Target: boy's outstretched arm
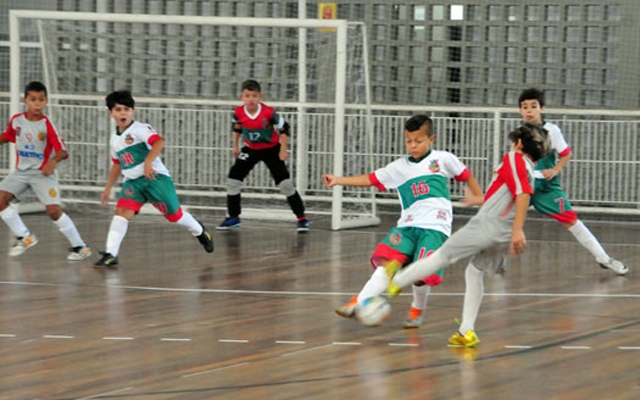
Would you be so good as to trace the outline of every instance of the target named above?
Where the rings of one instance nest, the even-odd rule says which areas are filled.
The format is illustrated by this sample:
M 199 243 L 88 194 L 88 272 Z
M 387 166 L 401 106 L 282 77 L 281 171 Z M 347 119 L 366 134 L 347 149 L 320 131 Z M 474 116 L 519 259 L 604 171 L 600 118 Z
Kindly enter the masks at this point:
M 121 174 L 121 168 L 120 164 L 113 163 L 109 176 L 105 185 L 105 187 L 101 196 L 101 205 L 106 206 L 109 201 L 111 189 Z
M 369 178 L 369 175 L 346 176 L 347 177 L 340 176 L 336 176 L 332 174 L 324 174 L 322 177 L 325 186 L 329 188 L 337 185 L 348 186 L 368 187 L 373 185 Z
M 526 193 L 522 193 L 516 196 L 515 205 L 516 209 L 512 228 L 510 250 L 510 255 L 520 255 L 525 249 L 527 244 L 525 235 L 523 229 L 527 214 L 527 210 L 529 206 L 530 195 Z

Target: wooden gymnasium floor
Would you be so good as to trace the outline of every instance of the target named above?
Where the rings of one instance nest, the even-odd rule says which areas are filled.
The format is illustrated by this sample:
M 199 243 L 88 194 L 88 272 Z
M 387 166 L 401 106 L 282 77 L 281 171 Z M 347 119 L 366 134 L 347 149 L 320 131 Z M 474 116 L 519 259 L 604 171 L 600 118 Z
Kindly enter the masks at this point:
M 122 249 L 119 270 L 96 270 L 91 267 L 103 245 L 110 220 L 110 212 L 80 207 L 67 209 L 96 255 L 88 262 L 67 262 L 67 243 L 44 214 L 25 215 L 26 224 L 39 236 L 40 243 L 18 259 L 7 256 L 12 240 L 4 224 L 0 229 L 0 399 L 485 399 L 640 399 L 640 264 L 637 222 L 606 223 L 586 220 L 609 252 L 632 267 L 628 277 L 619 277 L 599 267 L 560 226 L 548 220 L 530 219 L 527 231 L 530 246 L 521 258 L 513 261 L 506 274 L 485 279 L 486 297 L 476 328 L 482 342 L 476 350 L 447 348 L 447 337 L 457 329 L 453 319 L 460 316 L 464 284 L 462 263 L 447 269 L 444 283 L 432 292 L 425 324 L 418 330 L 403 330 L 401 324 L 411 299 L 405 294 L 392 301 L 394 312 L 386 325 L 374 329 L 339 317 L 332 311 L 358 291 L 372 272 L 367 261 L 372 249 L 394 222 L 395 216 L 386 217 L 380 227 L 332 232 L 327 219 L 314 218 L 310 234 L 296 235 L 293 224 L 245 220 L 242 229 L 227 233 L 214 232 L 216 251 L 208 255 L 188 233 L 154 215 L 141 215 L 132 223 Z M 223 215 L 195 213 L 212 229 Z M 465 221 L 459 216 L 456 227 Z

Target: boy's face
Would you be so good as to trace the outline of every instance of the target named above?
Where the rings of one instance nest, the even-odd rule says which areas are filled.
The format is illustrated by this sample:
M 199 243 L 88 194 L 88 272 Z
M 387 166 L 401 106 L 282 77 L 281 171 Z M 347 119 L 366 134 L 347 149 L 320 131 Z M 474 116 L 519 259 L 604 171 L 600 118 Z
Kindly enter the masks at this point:
M 252 111 L 257 109 L 258 104 L 262 101 L 263 96 L 261 92 L 248 90 L 246 89 L 242 91 L 242 92 L 240 97 L 244 104 L 248 109 Z
M 435 136 L 427 136 L 427 127 L 423 126 L 421 128 L 415 131 L 405 131 L 405 143 L 408 153 L 415 159 L 419 159 L 425 156 L 430 150 L 431 146 L 435 140 Z
M 115 121 L 118 127 L 121 131 L 130 125 L 133 119 L 134 112 L 134 108 L 129 107 L 118 103 L 116 103 L 114 107 L 109 111 L 110 114 Z
M 522 117 L 525 122 L 530 122 L 538 124 L 542 124 L 542 112 L 544 112 L 544 107 L 540 107 L 538 100 L 533 99 L 529 100 L 525 100 L 520 103 L 519 111 Z
M 23 101 L 27 108 L 28 115 L 38 117 L 42 116 L 44 108 L 45 108 L 48 102 L 47 97 L 43 91 L 28 91 L 26 96 L 24 97 Z

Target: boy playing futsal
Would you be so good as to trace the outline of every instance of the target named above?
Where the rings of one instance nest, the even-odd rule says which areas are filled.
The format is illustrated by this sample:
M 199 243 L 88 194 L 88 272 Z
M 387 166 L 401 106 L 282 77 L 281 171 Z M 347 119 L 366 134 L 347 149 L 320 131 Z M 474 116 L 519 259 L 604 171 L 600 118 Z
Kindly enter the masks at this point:
M 449 190 L 449 180 L 454 179 L 461 182 L 466 182 L 471 193 L 476 196 L 482 196 L 482 191 L 477 181 L 463 163 L 453 153 L 431 149 L 436 137 L 432 131 L 432 121 L 427 115 L 415 115 L 405 122 L 405 143 L 409 156 L 405 156 L 367 175 L 340 177 L 329 174 L 322 176 L 326 187 L 338 185 L 367 187 L 374 186 L 380 190 L 397 189 L 402 208 L 401 216 L 397 224 L 374 250 L 371 260 L 374 270 L 372 276 L 357 295 L 350 302 L 335 310 L 338 315 L 349 318 L 356 316 L 356 309 L 365 299 L 383 294 L 390 282 L 385 266 L 390 264 L 405 265 L 415 260 L 427 257 L 442 245 L 451 233 L 453 213 Z M 435 271 L 424 279 L 415 279 L 413 285 L 413 300 L 408 317 L 404 323 L 404 328 L 416 328 L 420 326 L 431 286 L 435 286 L 442 282 L 442 271 Z
M 11 119 L 6 130 L 0 136 L 0 144 L 11 142 L 15 144 L 17 160 L 16 171 L 4 178 L 0 184 L 0 216 L 16 237 L 16 242 L 9 252 L 9 256 L 19 256 L 38 242 L 37 238 L 24 224 L 16 210 L 10 202 L 31 189 L 45 207 L 47 213 L 70 244 L 68 260 L 75 261 L 83 260 L 91 256 L 91 251 L 81 237 L 75 225 L 68 215 L 62 210 L 57 175 L 55 169 L 58 162 L 68 157 L 66 146 L 50 119 L 42 113 L 48 102 L 47 90 L 44 84 L 34 81 L 26 84 L 23 101 L 27 108 L 26 112 L 15 114 Z
M 466 288 L 463 309 L 463 316 L 459 330 L 448 340 L 451 346 L 475 347 L 480 341 L 475 333 L 474 327 L 484 293 L 483 277 L 486 272 L 494 273 L 504 266 L 508 254 L 517 255 L 523 252 L 526 246 L 526 239 L 523 229 L 530 198 L 534 188 L 534 162 L 545 156 L 551 150 L 546 131 L 538 124 L 526 123 L 508 135 L 512 143 L 511 151 L 504 156 L 486 192 L 484 198 L 467 193 L 465 203 L 469 205 L 482 205 L 478 213 L 463 227 L 457 231 L 436 251 L 428 258 L 418 260 L 401 270 L 397 265 L 387 266 L 387 272 L 393 277 L 386 294 L 396 296 L 403 287 L 414 281 L 447 267 L 464 258 L 471 257 L 465 273 Z
M 566 194 L 560 185 L 558 174 L 571 158 L 571 149 L 565 140 L 561 130 L 557 125 L 543 120 L 542 115 L 545 109 L 544 93 L 538 89 L 532 88 L 523 91 L 519 97 L 519 111 L 524 121 L 540 124 L 548 131 L 552 146 L 552 152 L 537 162 L 535 168 L 535 191 L 531 198 L 531 203 L 535 209 L 561 223 L 576 239 L 579 243 L 593 255 L 597 263 L 603 268 L 607 268 L 620 275 L 625 275 L 629 270 L 627 266 L 607 254 L 598 240 L 576 215 Z
M 101 197 L 101 204 L 107 205 L 110 195 L 111 189 L 121 174 L 124 179 L 106 241 L 106 249 L 100 260 L 95 263 L 95 267 L 117 267 L 119 250 L 128 228 L 129 223 L 145 203 L 150 202 L 169 221 L 184 227 L 194 235 L 207 252 L 214 252 L 214 245 L 211 234 L 188 212 L 181 208 L 173 182 L 168 171 L 159 156 L 164 146 L 164 141 L 151 125 L 134 121 L 135 102 L 130 92 L 125 90 L 114 91 L 105 98 L 110 115 L 116 121 L 116 128 L 111 136 L 110 143 L 111 156 L 113 163 L 108 179 Z
M 273 108 L 262 103 L 263 96 L 261 92 L 261 86 L 257 81 L 249 79 L 243 82 L 241 96 L 243 104 L 235 108 L 232 121 L 234 133 L 232 153 L 235 161 L 228 174 L 227 191 L 227 218 L 217 227 L 218 231 L 241 227 L 241 188 L 243 181 L 256 164 L 261 161 L 265 163 L 281 193 L 285 196 L 293 212 L 297 218 L 297 232 L 309 232 L 309 222 L 306 217 L 304 205 L 300 195 L 293 185 L 285 162 L 289 157 L 287 150 L 287 144 L 289 133 L 289 125 Z M 242 137 L 243 145 L 238 144 Z

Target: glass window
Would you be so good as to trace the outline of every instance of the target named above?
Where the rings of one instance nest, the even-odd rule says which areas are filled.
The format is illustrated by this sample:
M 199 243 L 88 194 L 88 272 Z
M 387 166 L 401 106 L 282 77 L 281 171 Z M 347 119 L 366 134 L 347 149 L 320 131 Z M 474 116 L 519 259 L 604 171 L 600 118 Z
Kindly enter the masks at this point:
M 602 38 L 601 37 L 601 31 L 600 27 L 592 26 L 587 26 L 585 29 L 585 41 L 588 42 L 592 43 L 597 42 L 601 42 Z
M 426 68 L 422 66 L 417 66 L 419 67 L 411 67 L 411 80 L 414 82 L 422 82 L 426 81 Z
M 434 5 L 431 7 L 432 15 L 432 20 L 444 20 L 445 16 L 444 15 L 445 10 L 443 5 Z
M 467 26 L 466 29 L 466 40 L 469 41 L 473 42 L 478 41 L 483 41 L 482 32 L 484 31 L 478 26 Z
M 524 83 L 534 85 L 540 82 L 540 70 L 535 68 L 525 68 L 524 71 Z
M 568 47 L 564 49 L 564 62 L 569 63 L 581 63 L 582 59 L 580 49 L 572 47 Z
M 441 82 L 445 79 L 444 78 L 443 68 L 437 67 L 433 67 L 435 68 L 430 68 L 429 73 L 430 71 L 430 81 L 433 82 Z
M 611 67 L 606 69 L 602 72 L 604 73 L 603 80 L 605 85 L 614 86 L 619 84 L 618 73 L 617 69 L 615 67 Z
M 544 27 L 544 41 L 547 42 L 557 42 L 559 39 L 559 30 L 557 26 L 548 26 Z
M 467 5 L 467 20 L 477 21 L 481 21 L 484 20 L 482 13 L 482 6 L 478 5 Z
M 462 5 L 451 5 L 450 8 L 450 20 L 464 20 L 464 6 Z
M 426 37 L 425 33 L 426 31 L 425 26 L 419 25 L 421 26 L 413 26 L 412 29 L 412 35 L 411 40 L 416 41 L 422 41 L 422 42 L 426 41 Z
M 389 13 L 388 6 L 385 4 L 377 4 L 373 6 L 374 12 L 374 18 L 372 19 L 379 20 L 388 20 Z
M 432 26 L 431 29 L 431 40 L 434 41 L 441 41 L 445 40 L 445 31 L 443 26 Z
M 585 6 L 586 11 L 587 21 L 598 21 L 602 20 L 602 7 L 598 5 L 589 5 Z
M 525 62 L 530 63 L 535 63 L 540 62 L 540 49 L 536 47 L 527 47 L 525 51 Z
M 587 90 L 585 91 L 584 92 L 584 105 L 587 106 L 599 106 L 601 103 L 601 98 L 600 91 L 594 90 Z
M 557 63 L 559 60 L 558 56 L 558 52 L 559 52 L 557 48 L 545 48 L 544 51 L 544 59 L 546 63 Z
M 510 63 L 515 63 L 520 62 L 519 55 L 519 48 L 517 47 L 506 47 L 505 50 L 505 62 Z
M 600 74 L 600 70 L 596 69 L 585 69 L 584 72 L 584 84 L 587 85 L 598 85 L 601 83 Z
M 494 26 L 491 26 L 487 27 L 487 41 L 490 42 L 498 42 L 502 41 L 502 39 L 500 33 L 500 27 Z
M 505 68 L 504 71 L 504 79 L 506 83 L 512 84 L 519 83 L 517 77 L 517 69 L 515 68 L 509 67 L 511 68 Z
M 488 17 L 489 21 L 501 21 L 502 19 L 502 14 L 501 7 L 497 5 L 489 5 L 488 8 Z
M 467 67 L 466 70 L 465 79 L 466 83 L 480 83 L 484 82 L 483 71 L 483 69 L 478 67 Z
M 569 68 L 564 71 L 565 77 L 565 83 L 571 85 L 577 85 L 581 84 L 582 79 L 581 78 L 582 75 L 580 69 L 573 68 Z
M 541 40 L 540 33 L 540 28 L 536 26 L 532 26 L 534 27 L 526 27 L 526 41 L 529 42 L 538 42 Z
M 617 48 L 604 48 L 603 51 L 603 59 L 605 63 L 610 64 L 616 64 L 620 61 L 619 57 L 619 53 Z
M 466 62 L 478 63 L 484 61 L 482 56 L 484 48 L 475 46 L 471 46 L 466 48 L 465 52 L 466 56 Z
M 444 60 L 444 48 L 442 47 L 435 46 L 430 48 L 430 61 L 433 62 L 443 62 Z
M 520 35 L 520 27 L 518 26 L 508 26 L 506 29 L 506 38 L 508 42 L 516 42 L 521 40 Z
M 568 42 L 574 43 L 581 42 L 580 33 L 580 28 L 576 26 L 570 26 L 565 28 L 565 41 Z
M 426 61 L 425 58 L 425 51 L 423 46 L 411 46 L 410 48 L 411 56 L 411 60 L 415 62 L 423 63 Z
M 586 48 L 585 51 L 585 57 L 584 62 L 590 64 L 596 63 L 600 63 L 600 52 L 598 48 Z
M 548 68 L 544 70 L 544 83 L 547 84 L 555 84 L 559 83 L 559 77 L 558 70 L 553 68 Z
M 383 25 L 379 24 L 381 25 L 374 25 L 373 29 L 374 31 L 374 36 L 376 40 L 384 41 L 388 40 L 387 33 L 387 25 Z
M 508 21 L 517 21 L 521 20 L 520 11 L 520 6 L 516 5 L 510 5 L 506 7 L 507 11 L 507 16 Z
M 426 19 L 426 6 L 420 5 L 416 5 L 418 6 L 414 6 L 414 20 L 421 21 L 427 20 Z
M 620 38 L 619 35 L 619 27 L 615 26 L 607 26 L 603 28 L 603 41 L 606 42 L 618 42 Z
M 616 4 L 614 5 L 609 5 L 605 6 L 605 19 L 608 21 L 619 21 L 621 20 L 621 16 L 620 5 Z
M 580 21 L 581 19 L 581 6 L 577 5 L 570 5 L 566 7 L 566 20 L 569 21 Z
M 548 21 L 560 21 L 560 7 L 556 5 L 548 5 L 546 6 L 545 7 L 545 20 Z
M 566 106 L 574 106 L 574 107 L 579 105 L 579 94 L 577 90 L 566 90 L 564 91 L 563 92 L 563 104 Z
M 538 5 L 527 5 L 525 9 L 525 17 L 527 21 L 539 21 L 540 19 L 541 7 Z
M 498 48 L 496 47 L 488 47 L 486 53 L 486 62 L 491 63 L 499 63 L 500 61 L 500 55 L 499 57 L 500 52 Z

